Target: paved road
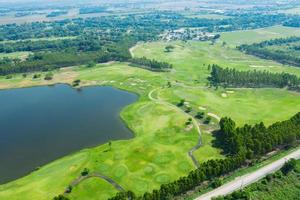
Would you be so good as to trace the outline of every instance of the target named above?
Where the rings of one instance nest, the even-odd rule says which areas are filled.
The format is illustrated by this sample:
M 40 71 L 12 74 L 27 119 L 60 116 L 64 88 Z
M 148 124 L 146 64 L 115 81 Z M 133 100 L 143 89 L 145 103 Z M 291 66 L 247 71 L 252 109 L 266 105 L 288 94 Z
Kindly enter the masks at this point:
M 229 194 L 236 190 L 240 189 L 254 182 L 255 182 L 269 174 L 276 171 L 281 168 L 286 161 L 292 158 L 299 159 L 300 159 L 300 149 L 297 150 L 282 158 L 261 168 L 256 171 L 237 178 L 234 180 L 216 189 L 197 198 L 195 199 L 198 200 L 209 200 L 213 197 L 221 196 L 224 195 Z

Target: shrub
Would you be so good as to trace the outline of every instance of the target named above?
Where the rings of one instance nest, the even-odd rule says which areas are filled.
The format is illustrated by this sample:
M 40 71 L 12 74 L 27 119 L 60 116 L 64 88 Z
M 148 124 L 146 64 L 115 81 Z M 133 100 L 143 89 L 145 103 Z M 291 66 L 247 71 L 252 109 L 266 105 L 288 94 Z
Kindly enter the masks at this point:
M 7 74 L 6 79 L 11 79 L 12 77 L 12 75 L 8 75 Z
M 183 100 L 182 98 L 179 103 L 176 105 L 179 107 L 183 106 L 185 102 L 184 98 Z
M 52 73 L 48 73 L 46 74 L 44 79 L 47 80 L 52 80 L 53 78 L 53 74 Z
M 89 173 L 89 169 L 88 168 L 84 168 L 82 172 L 81 173 L 82 176 L 87 176 Z
M 39 74 L 34 74 L 33 77 L 33 79 L 36 79 L 41 77 L 41 75 Z

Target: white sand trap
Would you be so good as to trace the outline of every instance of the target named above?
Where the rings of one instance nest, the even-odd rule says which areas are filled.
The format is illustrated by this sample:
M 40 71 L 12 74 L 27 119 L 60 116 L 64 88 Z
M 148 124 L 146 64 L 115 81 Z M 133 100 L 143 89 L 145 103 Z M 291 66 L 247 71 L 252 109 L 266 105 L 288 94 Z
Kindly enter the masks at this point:
M 216 119 L 217 119 L 219 122 L 221 118 L 215 114 L 213 113 L 207 113 L 207 115 Z
M 189 102 L 184 102 L 184 105 L 189 106 Z
M 221 95 L 224 99 L 225 97 L 226 99 L 227 95 L 226 93 L 222 93 Z
M 226 91 L 226 93 L 231 94 L 235 93 L 233 92 L 235 91 Z
M 197 107 L 200 109 L 198 110 L 204 110 L 202 111 L 206 110 L 206 108 L 201 106 Z
M 266 66 L 254 65 L 250 65 L 250 67 L 255 68 L 272 68 L 276 66 Z

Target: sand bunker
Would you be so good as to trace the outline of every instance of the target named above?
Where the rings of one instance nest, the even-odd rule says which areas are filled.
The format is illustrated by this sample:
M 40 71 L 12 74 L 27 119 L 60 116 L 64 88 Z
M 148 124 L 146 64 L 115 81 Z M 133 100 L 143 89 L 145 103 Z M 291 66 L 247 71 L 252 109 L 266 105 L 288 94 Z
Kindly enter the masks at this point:
M 222 93 L 221 95 L 224 99 L 225 97 L 226 99 L 227 95 L 226 93 Z

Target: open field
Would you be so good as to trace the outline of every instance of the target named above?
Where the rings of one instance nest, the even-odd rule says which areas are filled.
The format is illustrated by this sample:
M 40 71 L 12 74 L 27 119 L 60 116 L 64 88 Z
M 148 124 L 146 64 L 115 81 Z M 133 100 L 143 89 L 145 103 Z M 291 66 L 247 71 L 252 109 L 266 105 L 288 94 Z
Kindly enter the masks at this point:
M 280 13 L 291 14 L 296 15 L 300 15 L 300 7 L 295 7 L 295 8 L 284 10 L 277 11 Z
M 227 19 L 232 17 L 224 15 L 216 14 L 203 14 L 191 13 L 187 13 L 183 15 L 186 17 L 191 18 L 197 18 L 212 19 Z
M 272 26 L 274 27 L 270 27 L 264 28 L 251 30 L 241 31 L 227 32 L 221 33 L 221 38 L 220 40 L 225 42 L 232 46 L 232 47 L 237 46 L 242 44 L 246 44 L 257 43 L 265 40 L 269 40 L 271 39 L 288 37 L 293 36 L 300 36 L 300 28 L 296 28 L 281 26 Z
M 207 78 L 211 72 L 208 69 L 208 64 L 217 64 L 223 67 L 229 67 L 241 70 L 265 70 L 273 72 L 287 72 L 300 76 L 300 70 L 295 67 L 288 67 L 273 61 L 265 60 L 249 55 L 247 55 L 235 49 L 219 44 L 211 45 L 210 42 L 202 42 L 188 41 L 187 43 L 177 41 L 179 42 L 160 42 L 144 43 L 137 46 L 134 51 L 134 55 L 137 57 L 147 56 L 146 57 L 168 62 L 174 64 L 174 71 L 170 76 L 176 80 L 187 82 L 191 84 L 198 80 L 203 84 L 207 83 Z M 164 50 L 167 45 L 172 45 L 176 48 L 171 52 L 167 54 Z
M 200 111 L 199 107 L 205 107 L 207 113 L 210 112 L 222 117 L 229 116 L 240 125 L 247 123 L 253 124 L 262 121 L 266 124 L 270 124 L 276 121 L 281 121 L 289 118 L 295 114 L 300 110 L 300 94 L 295 92 L 290 92 L 285 90 L 275 89 L 230 89 L 230 91 L 235 93 L 229 93 L 225 90 L 221 89 L 217 90 L 212 89 L 188 88 L 175 87 L 171 90 L 161 90 L 159 94 L 160 97 L 175 104 L 181 100 L 179 99 L 184 99 L 190 103 L 190 104 L 195 110 Z
M 29 55 L 31 53 L 29 52 L 15 52 L 11 53 L 0 53 L 0 59 L 5 58 L 3 57 L 12 58 L 18 58 L 22 60 L 26 59 Z

